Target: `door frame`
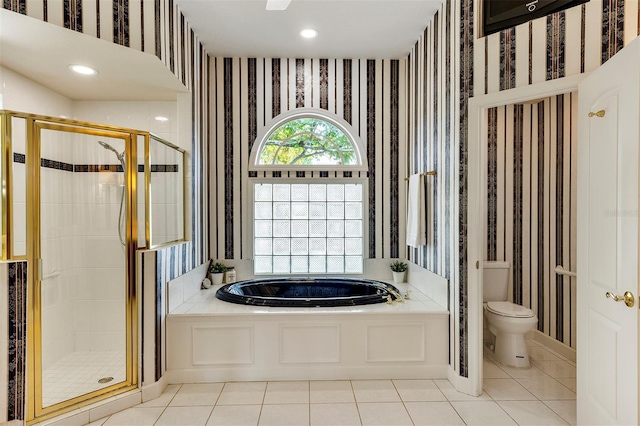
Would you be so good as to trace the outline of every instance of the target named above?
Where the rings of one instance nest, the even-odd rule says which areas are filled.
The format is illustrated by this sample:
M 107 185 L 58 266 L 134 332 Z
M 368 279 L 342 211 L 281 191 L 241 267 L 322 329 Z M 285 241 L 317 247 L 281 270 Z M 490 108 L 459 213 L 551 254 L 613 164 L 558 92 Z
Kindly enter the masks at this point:
M 483 207 L 487 201 L 487 173 L 486 166 L 488 140 L 487 112 L 489 108 L 531 101 L 565 93 L 578 91 L 578 85 L 589 73 L 576 75 L 543 82 L 508 90 L 469 98 L 468 117 L 468 176 L 467 180 L 468 206 L 467 243 L 468 285 L 468 320 L 469 376 L 468 389 L 458 389 L 464 392 L 478 396 L 482 393 L 483 383 L 483 294 L 482 285 L 483 249 L 486 237 L 484 229 L 485 220 Z

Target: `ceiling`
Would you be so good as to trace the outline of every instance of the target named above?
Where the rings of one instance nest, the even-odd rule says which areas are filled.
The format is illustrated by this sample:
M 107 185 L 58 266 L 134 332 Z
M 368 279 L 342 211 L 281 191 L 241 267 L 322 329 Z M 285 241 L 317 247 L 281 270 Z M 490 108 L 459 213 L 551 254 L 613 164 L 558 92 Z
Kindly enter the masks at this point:
M 13 71 L 72 100 L 176 100 L 176 93 L 188 91 L 165 66 L 154 55 L 141 55 L 138 51 L 89 36 L 7 10 L 0 9 L 0 65 Z M 67 67 L 71 64 L 81 64 L 90 65 L 100 72 L 95 76 L 83 76 L 72 73 Z
M 335 58 L 398 59 L 406 57 L 441 4 L 443 0 L 293 0 L 285 11 L 266 11 L 266 0 L 174 0 L 209 54 L 213 56 L 240 57 Z M 318 30 L 319 34 L 315 39 L 304 39 L 297 33 L 308 26 Z
M 244 57 L 336 58 L 397 59 L 405 58 L 440 5 L 443 0 L 293 0 L 285 11 L 266 11 L 266 0 L 174 0 L 211 56 Z M 188 91 L 154 55 L 141 55 L 138 51 L 68 30 L 62 27 L 0 8 L 0 66 L 7 68 L 72 100 L 176 100 L 176 93 Z M 87 64 L 99 70 L 98 76 L 89 77 L 72 74 L 67 66 L 74 63 Z M 312 27 L 319 31 L 318 37 L 310 40 L 299 36 L 299 31 L 306 27 Z

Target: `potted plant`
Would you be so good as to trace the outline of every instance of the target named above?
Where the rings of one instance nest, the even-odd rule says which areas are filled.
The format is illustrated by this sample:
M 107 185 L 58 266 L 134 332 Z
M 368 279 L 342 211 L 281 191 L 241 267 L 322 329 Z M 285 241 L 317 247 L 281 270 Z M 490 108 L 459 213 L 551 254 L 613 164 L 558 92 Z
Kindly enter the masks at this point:
M 395 283 L 400 283 L 404 282 L 405 271 L 406 271 L 408 266 L 407 263 L 397 260 L 393 262 L 392 262 L 390 266 L 391 269 L 393 273 L 393 279 Z
M 227 271 L 227 267 L 223 263 L 219 262 L 212 262 L 210 266 L 208 271 L 210 275 L 210 279 L 212 284 L 214 285 L 218 284 L 222 284 L 223 277 L 225 272 Z

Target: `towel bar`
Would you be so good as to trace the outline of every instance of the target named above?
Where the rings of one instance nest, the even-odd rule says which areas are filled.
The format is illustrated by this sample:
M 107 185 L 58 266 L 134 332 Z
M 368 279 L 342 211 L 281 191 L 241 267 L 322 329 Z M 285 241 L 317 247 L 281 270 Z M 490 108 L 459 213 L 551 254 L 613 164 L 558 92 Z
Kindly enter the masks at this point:
M 437 172 L 435 171 L 428 171 L 426 172 L 420 173 L 421 176 L 433 176 L 437 175 Z M 410 180 L 409 179 L 408 177 L 403 179 L 406 181 Z
M 564 269 L 563 266 L 559 265 L 557 265 L 554 270 L 556 273 L 557 274 L 562 275 L 566 275 L 570 277 L 577 277 L 577 274 L 574 272 L 569 271 Z

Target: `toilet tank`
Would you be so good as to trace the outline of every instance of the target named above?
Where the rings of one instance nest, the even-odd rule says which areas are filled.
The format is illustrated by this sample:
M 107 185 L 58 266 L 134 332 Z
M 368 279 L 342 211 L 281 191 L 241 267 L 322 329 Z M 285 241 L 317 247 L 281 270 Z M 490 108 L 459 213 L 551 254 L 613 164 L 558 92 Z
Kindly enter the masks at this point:
M 508 292 L 509 280 L 510 266 L 509 262 L 483 261 L 483 302 L 494 301 L 508 301 Z

